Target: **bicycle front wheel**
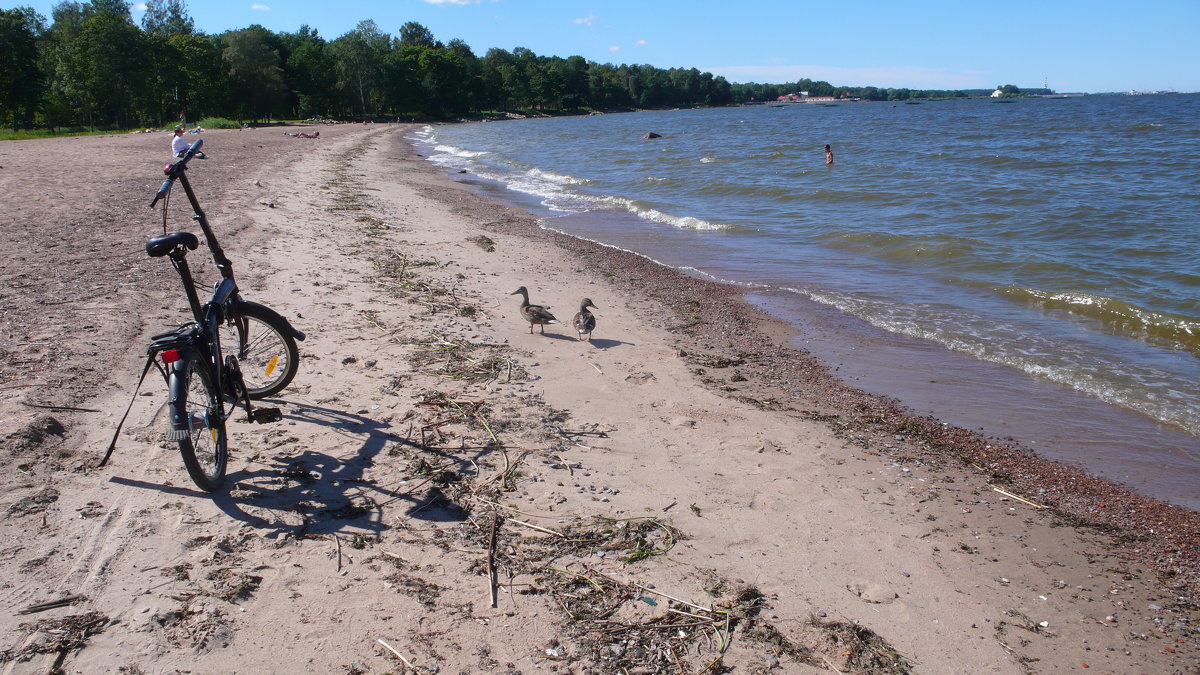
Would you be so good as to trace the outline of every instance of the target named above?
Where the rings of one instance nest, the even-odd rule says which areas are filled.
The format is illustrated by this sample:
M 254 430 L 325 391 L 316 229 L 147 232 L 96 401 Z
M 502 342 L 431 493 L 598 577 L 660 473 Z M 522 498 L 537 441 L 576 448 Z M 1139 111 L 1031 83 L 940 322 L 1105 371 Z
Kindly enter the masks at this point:
M 185 367 L 172 371 L 169 377 L 169 385 L 175 409 L 182 419 L 187 420 L 188 430 L 186 434 L 178 432 L 174 433 L 186 469 L 195 484 L 206 492 L 213 492 L 219 488 L 226 471 L 228 453 L 224 411 L 220 394 L 209 376 L 207 365 L 191 359 Z
M 298 347 L 286 320 L 268 307 L 250 301 L 240 301 L 232 312 L 232 320 L 222 325 L 220 339 L 223 353 L 235 355 L 238 359 L 247 394 L 252 399 L 260 399 L 276 395 L 295 378 L 299 363 Z

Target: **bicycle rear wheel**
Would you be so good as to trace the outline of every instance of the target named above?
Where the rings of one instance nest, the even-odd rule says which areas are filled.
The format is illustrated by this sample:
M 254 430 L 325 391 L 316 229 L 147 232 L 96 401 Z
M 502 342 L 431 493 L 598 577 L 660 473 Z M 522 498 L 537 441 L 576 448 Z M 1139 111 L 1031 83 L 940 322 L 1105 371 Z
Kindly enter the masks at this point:
M 286 320 L 268 307 L 253 302 L 243 301 L 237 303 L 232 322 L 222 324 L 220 339 L 223 353 L 235 355 L 238 359 L 247 393 L 252 400 L 273 396 L 290 384 L 297 372 L 299 361 L 298 347 Z M 244 333 L 238 328 L 240 322 L 244 328 Z
M 185 367 L 172 371 L 169 377 L 169 386 L 176 409 L 182 418 L 188 420 L 189 429 L 186 434 L 174 432 L 185 467 L 195 484 L 206 492 L 213 492 L 219 488 L 226 471 L 228 453 L 224 411 L 220 395 L 210 377 L 207 364 L 191 359 Z

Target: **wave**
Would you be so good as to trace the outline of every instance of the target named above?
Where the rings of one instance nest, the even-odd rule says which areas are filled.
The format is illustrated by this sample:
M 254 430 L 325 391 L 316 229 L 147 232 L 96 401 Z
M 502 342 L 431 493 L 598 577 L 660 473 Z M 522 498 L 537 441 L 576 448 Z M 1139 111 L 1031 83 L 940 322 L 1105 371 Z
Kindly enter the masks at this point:
M 437 145 L 434 150 L 453 155 L 457 157 L 471 159 L 490 154 L 489 152 L 483 151 L 474 151 L 450 145 Z
M 939 261 L 982 260 L 987 259 L 980 252 L 985 246 L 984 242 L 966 237 L 949 235 L 932 235 L 912 236 L 887 232 L 863 232 L 859 233 L 827 232 L 816 236 L 817 241 L 833 247 L 893 260 L 926 261 Z M 912 213 L 909 218 L 926 217 L 926 214 Z
M 540 178 L 561 185 L 584 185 L 592 182 L 587 179 L 579 178 L 569 175 L 556 173 L 535 168 L 528 171 L 527 175 L 536 178 Z
M 1164 343 L 1200 356 L 1200 321 L 1194 318 L 1147 309 L 1118 299 L 1100 295 L 1076 292 L 1054 292 L 1018 287 L 1008 287 L 1001 290 L 1004 295 L 1046 310 L 1063 311 L 1098 322 L 1113 333 L 1149 342 Z
M 794 292 L 857 317 L 882 330 L 937 344 L 980 360 L 1014 368 L 1033 376 L 1061 384 L 1113 405 L 1141 413 L 1200 436 L 1200 413 L 1192 396 L 1185 393 L 1191 388 L 1164 372 L 1131 370 L 1124 364 L 1113 362 L 1096 363 L 1087 356 L 1035 335 L 1020 332 L 1013 326 L 966 314 L 950 308 L 940 308 L 925 304 L 911 306 L 830 291 L 784 287 L 786 291 Z M 1122 378 L 1138 383 L 1132 386 L 1119 383 Z
M 437 154 L 428 158 L 431 162 L 445 166 L 470 167 L 473 173 L 485 179 L 497 181 L 511 190 L 542 198 L 542 205 L 555 212 L 586 212 L 599 207 L 628 212 L 647 222 L 663 224 L 682 229 L 700 231 L 722 231 L 736 229 L 732 224 L 710 222 L 701 218 L 671 214 L 649 206 L 635 199 L 614 195 L 596 195 L 572 189 L 573 187 L 592 184 L 592 180 L 538 168 L 495 166 L 507 162 L 492 153 L 472 151 L 452 145 L 438 144 L 433 149 Z M 489 164 L 470 161 L 491 154 Z M 437 141 L 425 141 L 431 144 Z
M 584 196 L 583 198 L 598 205 L 626 211 L 645 221 L 668 225 L 681 229 L 701 231 L 727 231 L 735 228 L 733 224 L 711 222 L 706 220 L 690 216 L 677 216 L 649 207 L 634 199 L 612 195 Z

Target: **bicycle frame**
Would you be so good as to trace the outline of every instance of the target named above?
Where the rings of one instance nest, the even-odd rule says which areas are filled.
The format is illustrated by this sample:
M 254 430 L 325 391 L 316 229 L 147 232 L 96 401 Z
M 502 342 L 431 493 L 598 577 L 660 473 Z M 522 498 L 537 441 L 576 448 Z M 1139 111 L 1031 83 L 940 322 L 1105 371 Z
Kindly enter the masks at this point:
M 193 212 L 193 219 L 199 223 L 207 246 L 211 253 L 213 261 L 224 280 L 234 281 L 234 272 L 232 263 L 224 253 L 189 181 L 186 172 L 188 162 L 195 157 L 206 157 L 200 150 L 203 144 L 203 139 L 198 139 L 183 154 L 179 160 L 165 166 L 163 170 L 167 177 L 150 204 L 152 208 L 161 200 L 168 197 L 175 182 L 178 181 L 183 188 Z M 226 318 L 232 321 L 238 330 L 239 338 L 239 354 L 245 345 L 247 325 L 238 312 L 235 304 L 240 301 L 240 296 L 235 285 Z M 306 338 L 303 332 L 296 329 L 284 319 L 285 326 L 289 334 L 296 340 L 302 341 Z M 188 295 L 194 311 L 199 304 L 195 297 L 195 293 L 192 289 Z
M 188 233 L 176 233 L 152 240 L 147 249 L 151 255 L 164 255 L 170 258 L 184 287 L 194 321 L 170 332 L 155 336 L 149 351 L 161 356 L 166 366 L 172 372 L 187 368 L 192 361 L 203 363 L 205 375 L 223 400 L 235 405 L 240 401 L 245 405 L 248 414 L 253 415 L 248 398 L 236 380 L 236 376 L 221 359 L 219 327 L 224 321 L 237 294 L 236 284 L 232 278 L 224 278 L 215 285 L 211 298 L 201 305 L 186 257 L 187 251 L 198 246 L 195 236 Z M 189 433 L 190 420 L 181 402 L 186 401 L 186 391 L 171 391 L 169 400 L 171 413 L 171 441 L 176 435 Z M 232 413 L 232 406 L 227 415 L 222 404 L 219 412 L 226 420 Z

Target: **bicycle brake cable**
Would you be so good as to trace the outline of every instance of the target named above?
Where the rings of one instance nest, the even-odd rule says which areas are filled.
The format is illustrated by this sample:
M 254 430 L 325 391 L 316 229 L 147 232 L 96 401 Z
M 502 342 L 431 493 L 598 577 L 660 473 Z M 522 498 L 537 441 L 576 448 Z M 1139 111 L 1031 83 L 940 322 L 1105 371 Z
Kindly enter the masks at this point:
M 163 235 L 167 234 L 167 214 L 170 197 L 170 192 L 168 191 L 166 195 L 162 201 L 163 202 L 162 213 L 162 219 Z

